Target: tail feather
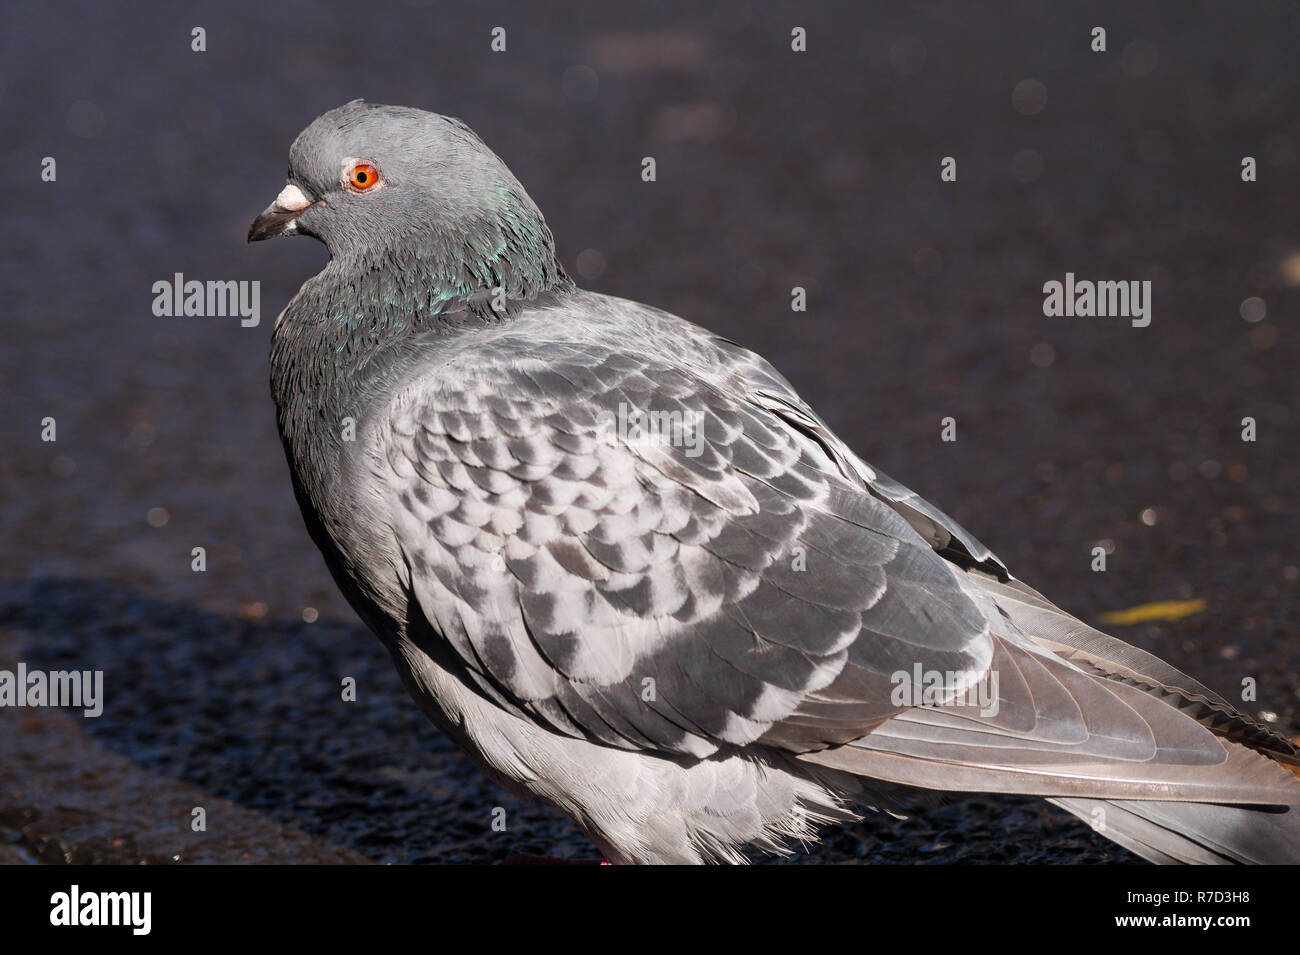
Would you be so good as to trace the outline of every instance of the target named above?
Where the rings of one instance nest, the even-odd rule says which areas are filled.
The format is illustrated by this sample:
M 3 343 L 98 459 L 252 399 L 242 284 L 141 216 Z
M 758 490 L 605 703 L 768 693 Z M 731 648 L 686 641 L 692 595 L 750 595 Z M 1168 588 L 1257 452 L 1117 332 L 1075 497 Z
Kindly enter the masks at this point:
M 1060 797 L 1047 800 L 1088 821 L 1102 834 L 1148 860 L 1160 864 L 1293 864 L 1300 859 L 1300 805 L 1252 806 L 1205 802 L 1153 801 Z M 1300 753 L 1294 743 L 1182 672 L 1150 654 L 1085 625 L 1019 581 L 980 580 L 1017 624 L 1040 644 L 1092 673 L 1146 690 L 1193 717 L 1229 743 L 1244 746 L 1286 766 L 1300 765 Z
M 1294 864 L 1300 861 L 1300 784 L 1292 767 L 1300 764 L 1298 746 L 1272 728 L 1159 658 L 1087 626 L 1021 583 L 970 570 L 978 599 L 991 597 L 994 655 L 988 671 L 1001 677 L 997 707 L 978 708 L 961 699 L 943 706 L 915 706 L 893 715 L 848 744 L 800 754 L 800 760 L 874 779 L 938 790 L 1036 794 L 1091 823 L 1099 833 L 1152 862 L 1194 864 Z
M 1098 832 L 1154 864 L 1294 864 L 1300 857 L 1300 807 L 1256 807 L 1198 803 L 1105 800 L 1059 798 L 1047 800 L 1088 821 Z
M 1018 580 L 1002 581 L 974 570 L 969 576 L 994 597 L 1000 609 L 1035 643 L 1054 652 L 1088 672 L 1143 689 L 1184 711 L 1220 736 L 1266 754 L 1287 765 L 1300 766 L 1300 748 L 1269 725 L 1243 711 L 1196 680 L 1150 653 L 1096 630 L 1057 607 L 1041 595 Z

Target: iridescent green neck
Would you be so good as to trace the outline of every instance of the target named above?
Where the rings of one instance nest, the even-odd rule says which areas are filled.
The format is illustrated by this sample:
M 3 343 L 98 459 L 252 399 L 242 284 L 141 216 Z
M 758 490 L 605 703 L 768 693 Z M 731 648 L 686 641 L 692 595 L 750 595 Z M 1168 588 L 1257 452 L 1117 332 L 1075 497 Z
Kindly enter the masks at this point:
M 334 258 L 320 275 L 318 306 L 338 335 L 395 332 L 441 324 L 452 327 L 470 323 L 495 323 L 512 317 L 522 304 L 551 289 L 572 287 L 571 281 L 556 258 L 552 235 L 532 203 L 510 189 L 495 213 L 428 229 L 420 237 L 397 236 L 401 248 L 367 247 Z

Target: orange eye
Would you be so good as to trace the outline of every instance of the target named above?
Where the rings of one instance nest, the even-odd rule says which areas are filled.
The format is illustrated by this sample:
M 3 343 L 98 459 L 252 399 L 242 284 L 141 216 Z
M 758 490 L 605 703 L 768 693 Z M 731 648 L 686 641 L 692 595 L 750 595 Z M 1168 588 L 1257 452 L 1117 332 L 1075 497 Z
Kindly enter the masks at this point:
M 368 163 L 358 163 L 351 171 L 348 177 L 348 181 L 352 188 L 358 191 L 364 191 L 370 189 L 379 182 L 379 174 L 376 168 Z

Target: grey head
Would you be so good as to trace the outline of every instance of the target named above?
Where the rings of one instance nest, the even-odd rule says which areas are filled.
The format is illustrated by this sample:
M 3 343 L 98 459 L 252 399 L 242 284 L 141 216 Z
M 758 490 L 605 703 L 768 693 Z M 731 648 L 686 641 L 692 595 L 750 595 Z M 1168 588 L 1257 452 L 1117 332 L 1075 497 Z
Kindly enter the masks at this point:
M 569 281 L 555 258 L 554 241 L 540 211 L 504 163 L 461 121 L 424 110 L 354 101 L 322 114 L 299 135 L 291 147 L 287 183 L 274 202 L 254 220 L 247 235 L 250 242 L 282 235 L 307 235 L 321 240 L 344 270 L 355 272 L 395 268 L 422 276 L 453 300 L 501 286 L 513 297 L 526 296 Z

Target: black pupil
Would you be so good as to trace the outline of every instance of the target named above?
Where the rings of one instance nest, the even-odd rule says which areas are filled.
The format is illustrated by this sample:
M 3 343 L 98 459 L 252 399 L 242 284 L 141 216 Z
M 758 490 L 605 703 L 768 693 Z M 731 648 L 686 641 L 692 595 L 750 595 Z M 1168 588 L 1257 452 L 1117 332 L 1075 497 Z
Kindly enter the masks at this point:
M 360 184 L 364 184 L 367 180 L 367 173 L 364 171 L 357 171 L 356 176 L 356 181 Z

